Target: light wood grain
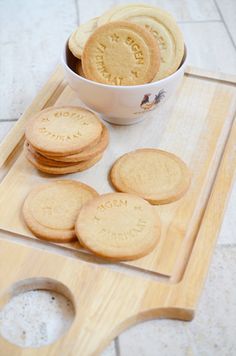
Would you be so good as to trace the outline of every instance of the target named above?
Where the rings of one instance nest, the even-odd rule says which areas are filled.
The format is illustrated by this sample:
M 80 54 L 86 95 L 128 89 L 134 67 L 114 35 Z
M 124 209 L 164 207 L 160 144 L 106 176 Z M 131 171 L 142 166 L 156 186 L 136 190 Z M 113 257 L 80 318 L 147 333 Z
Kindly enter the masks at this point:
M 27 3 L 26 9 L 21 9 L 21 15 L 17 16 L 19 12 L 15 1 L 0 1 L 0 8 L 0 47 L 1 56 L 0 61 L 1 82 L 0 87 L 0 98 L 1 110 L 0 119 L 17 118 L 31 101 L 38 89 L 46 79 L 59 58 L 59 54 L 63 38 L 59 39 L 63 32 L 66 37 L 74 26 L 76 13 L 73 1 L 51 1 L 46 6 L 44 1 L 26 1 L 18 6 L 23 6 Z M 209 296 L 209 308 L 205 307 L 205 317 L 199 323 L 208 325 L 211 317 L 212 333 L 207 329 L 193 328 L 193 337 L 188 333 L 184 336 L 179 338 L 179 342 L 185 342 L 189 345 L 193 345 L 193 352 L 197 351 L 194 345 L 203 346 L 202 353 L 208 350 L 203 341 L 203 334 L 207 345 L 218 345 L 219 339 L 225 339 L 229 348 L 230 345 L 228 338 L 231 330 L 227 315 L 232 315 L 233 307 L 226 290 L 224 300 L 228 306 L 224 309 L 225 313 L 224 323 L 220 320 L 218 326 L 213 324 L 218 320 L 214 313 L 221 308 L 222 300 L 216 301 L 215 289 L 221 286 L 214 281 Z M 185 1 L 163 1 L 151 1 L 164 7 L 175 15 L 179 21 L 195 21 L 220 20 L 212 0 L 200 1 L 195 0 Z M 190 47 L 192 54 L 189 63 L 196 64 L 214 71 L 217 62 L 223 71 L 227 70 L 227 62 L 232 69 L 232 60 L 230 56 L 226 58 L 222 54 L 217 58 L 211 55 L 210 51 L 206 53 L 203 47 L 199 53 L 195 34 L 191 35 L 192 41 Z M 162 340 L 170 338 L 171 342 L 175 346 L 174 351 L 175 355 L 183 355 L 180 350 L 178 354 L 176 335 L 178 331 L 177 325 L 173 325 L 173 339 L 171 332 L 171 325 L 167 324 L 162 334 L 155 330 L 155 338 L 149 338 L 149 329 L 145 326 L 141 331 L 141 336 L 133 339 L 134 343 L 139 338 L 145 354 L 150 352 L 146 340 L 158 343 Z M 199 24 L 200 37 L 204 38 L 205 48 L 214 48 L 215 53 L 220 52 L 222 48 L 222 40 L 225 53 L 232 54 L 232 46 L 224 31 L 216 31 L 218 36 L 214 36 L 214 23 L 209 22 L 207 29 L 212 28 L 209 39 L 208 31 L 201 32 L 201 24 Z M 84 22 L 94 14 L 100 14 L 103 9 L 114 4 L 113 0 L 100 0 L 90 3 L 85 0 L 78 0 L 80 16 L 80 21 Z M 234 207 L 235 194 L 233 194 L 222 230 L 220 243 L 234 243 L 235 220 Z M 235 0 L 219 0 L 218 3 L 224 19 L 234 38 L 235 30 L 234 12 Z M 114 137 L 119 138 L 122 145 L 129 137 L 121 129 L 122 137 L 119 130 L 113 130 Z M 220 278 L 225 281 L 228 275 L 228 269 L 233 269 L 233 264 L 229 266 L 223 263 L 226 267 Z M 146 126 L 134 129 L 137 135 L 136 144 Z M 185 29 L 190 33 L 195 33 L 196 25 L 191 23 Z M 134 355 L 128 349 L 124 350 L 125 345 L 121 349 L 121 355 Z M 134 356 L 141 354 L 142 350 L 137 342 Z M 227 326 L 225 338 L 221 328 L 223 324 Z M 97 172 L 103 176 L 103 167 L 97 167 Z M 16 13 L 16 21 L 11 21 L 14 8 Z M 123 153 L 122 148 L 118 146 L 116 154 Z M 107 187 L 105 183 L 101 191 L 106 191 Z M 156 138 L 159 143 L 160 132 L 158 132 Z M 0 123 L 0 129 L 8 125 Z M 53 28 L 53 39 L 49 38 Z M 188 346 L 185 353 L 191 353 Z M 86 181 L 87 173 L 82 179 Z M 215 303 L 211 302 L 213 294 Z M 17 40 L 13 39 L 17 32 Z M 129 342 L 132 335 L 128 334 Z M 223 259 L 229 259 L 226 254 Z M 212 307 L 214 312 L 208 311 Z M 169 349 L 163 348 L 166 353 Z M 47 45 L 43 44 L 47 39 Z M 50 52 L 50 58 L 48 54 L 48 48 Z M 227 354 L 227 348 L 223 349 Z M 11 8 L 5 10 L 6 6 Z M 33 239 L 32 244 L 36 245 Z M 154 349 L 156 354 L 158 349 Z M 71 21 L 73 17 L 73 26 Z M 228 293 L 232 295 L 229 289 Z M 13 238 L 11 234 L 9 238 Z
M 69 260 L 65 257 L 37 250 L 5 241 L 0 241 L 1 258 L 0 263 L 0 272 L 1 286 L 0 305 L 4 304 L 11 295 L 10 291 L 14 291 L 14 286 L 20 280 L 31 279 L 35 289 L 34 278 L 38 277 L 57 281 L 66 286 L 72 294 L 76 310 L 74 323 L 66 334 L 52 345 L 44 348 L 44 355 L 72 355 L 81 354 L 85 356 L 98 354 L 116 335 L 126 328 L 140 321 L 152 318 L 163 317 L 186 320 L 191 320 L 205 279 L 216 239 L 224 213 L 228 194 L 235 174 L 236 160 L 235 142 L 236 138 L 236 122 L 230 134 L 205 213 L 203 217 L 196 241 L 183 276 L 179 283 L 162 283 L 139 277 L 117 272 L 108 268 L 82 262 L 78 260 Z M 42 354 L 40 349 L 21 349 L 0 338 L 0 347 L 6 354 L 33 356 Z M 175 273 L 179 273 L 178 267 Z M 18 269 L 13 268 L 17 265 Z
M 187 258 L 195 239 L 197 230 L 205 208 L 214 178 L 233 118 L 235 107 L 235 89 L 231 82 L 227 84 L 226 80 L 222 81 L 204 79 L 209 75 L 199 71 L 200 77 L 196 75 L 197 71 L 193 70 L 194 76 L 189 73 L 185 78 L 181 88 L 172 114 L 165 113 L 160 116 L 161 124 L 157 121 L 155 111 L 141 124 L 130 127 L 123 127 L 109 126 L 111 138 L 111 143 L 102 161 L 92 168 L 84 172 L 70 175 L 71 178 L 78 179 L 94 187 L 98 192 L 103 193 L 112 191 L 107 178 L 109 169 L 115 160 L 120 154 L 138 147 L 157 147 L 177 154 L 188 164 L 192 172 L 192 184 L 186 195 L 179 201 L 156 208 L 160 215 L 162 222 L 162 232 L 160 244 L 147 256 L 128 264 L 143 269 L 171 276 L 179 254 L 186 254 Z M 21 207 L 26 196 L 30 189 L 40 182 L 51 180 L 56 178 L 39 173 L 21 154 L 12 167 L 0 186 L 2 201 L 0 208 L 0 228 L 30 237 L 34 237 L 23 222 L 21 215 Z M 76 94 L 68 86 L 61 92 L 52 87 L 50 102 L 56 105 L 80 105 Z M 16 143 L 19 132 L 21 138 L 27 116 L 19 120 L 20 132 L 16 126 L 14 133 L 8 137 L 2 145 L 2 155 L 6 157 L 5 151 L 12 149 L 12 142 Z M 49 97 L 48 85 L 38 96 L 42 98 L 44 93 Z M 71 248 L 79 248 L 78 242 L 64 245 Z M 28 112 L 35 112 L 38 107 L 33 103 Z M 56 79 L 60 82 L 60 72 L 56 72 Z M 100 177 L 94 181 L 94 176 Z

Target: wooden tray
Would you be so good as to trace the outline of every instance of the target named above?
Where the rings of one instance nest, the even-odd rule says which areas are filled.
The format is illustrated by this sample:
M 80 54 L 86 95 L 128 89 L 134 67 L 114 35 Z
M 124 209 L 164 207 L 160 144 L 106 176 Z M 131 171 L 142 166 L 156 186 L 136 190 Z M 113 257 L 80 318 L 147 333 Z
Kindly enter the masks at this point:
M 184 159 L 191 169 L 193 174 L 192 184 L 187 194 L 177 202 L 156 208 L 159 212 L 162 222 L 162 231 L 161 242 L 150 255 L 135 261 L 116 265 L 120 272 L 115 271 L 112 265 L 102 266 L 97 259 L 82 250 L 75 260 L 4 241 L 4 231 L 9 231 L 30 239 L 34 238 L 23 223 L 21 215 L 21 205 L 28 191 L 39 182 L 57 179 L 40 173 L 31 166 L 22 155 L 22 145 L 25 123 L 32 114 L 50 105 L 81 105 L 75 93 L 66 85 L 59 67 L 46 85 L 0 146 L 0 172 L 2 180 L 0 184 L 0 227 L 2 231 L 0 246 L 0 272 L 1 288 L 0 295 L 20 279 L 42 276 L 60 281 L 70 289 L 74 297 L 77 310 L 75 322 L 65 336 L 52 345 L 44 348 L 44 355 L 89 355 L 99 352 L 114 337 L 130 325 L 142 320 L 161 316 L 189 320 L 193 317 L 194 311 L 206 274 L 216 238 L 220 227 L 227 198 L 233 179 L 236 162 L 235 144 L 236 140 L 236 126 L 233 122 L 236 104 L 235 78 L 231 76 L 213 74 L 192 68 L 187 71 L 172 112 L 153 112 L 139 125 L 128 127 L 108 126 L 111 136 L 111 143 L 102 161 L 87 171 L 67 176 L 90 184 L 101 193 L 112 191 L 107 180 L 107 174 L 111 165 L 118 156 L 137 147 L 158 147 L 175 153 Z M 18 355 L 20 349 L 0 339 L 0 348 L 6 350 L 6 354 Z M 80 248 L 79 244 L 63 244 L 63 248 L 76 249 Z M 37 355 L 41 351 L 26 349 L 22 354 Z M 156 275 L 167 276 L 161 283 L 156 280 Z M 39 239 L 37 244 L 44 244 Z M 137 271 L 145 272 L 140 275 Z

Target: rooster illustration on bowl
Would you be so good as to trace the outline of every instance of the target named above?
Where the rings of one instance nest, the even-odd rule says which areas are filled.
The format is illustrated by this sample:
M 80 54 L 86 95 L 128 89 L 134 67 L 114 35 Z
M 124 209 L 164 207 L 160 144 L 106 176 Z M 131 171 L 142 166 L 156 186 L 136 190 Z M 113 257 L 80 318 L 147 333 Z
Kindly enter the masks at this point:
M 144 95 L 142 100 L 140 106 L 144 111 L 149 111 L 154 109 L 164 98 L 166 93 L 164 89 L 161 89 L 158 94 L 154 95 L 154 97 L 151 101 L 151 96 L 153 95 L 149 93 Z

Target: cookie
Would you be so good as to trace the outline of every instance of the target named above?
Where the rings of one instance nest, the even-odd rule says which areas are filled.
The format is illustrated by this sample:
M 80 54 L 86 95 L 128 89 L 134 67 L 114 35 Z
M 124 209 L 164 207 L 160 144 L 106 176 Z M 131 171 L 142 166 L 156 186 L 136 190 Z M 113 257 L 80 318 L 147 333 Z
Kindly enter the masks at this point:
M 85 77 L 85 74 L 84 74 L 81 61 L 79 60 L 76 65 L 75 70 L 78 75 L 82 77 Z
M 102 131 L 102 124 L 95 114 L 88 110 L 80 107 L 51 107 L 40 112 L 30 119 L 26 127 L 25 134 L 27 141 L 32 145 L 35 150 L 53 155 L 64 156 L 76 153 L 92 145 L 97 143 L 100 139 Z
M 104 124 L 100 140 L 97 144 L 86 149 L 76 154 L 66 156 L 58 157 L 47 155 L 44 154 L 44 156 L 57 161 L 58 162 L 69 162 L 73 163 L 91 159 L 100 154 L 107 148 L 109 141 L 109 134 L 108 130 Z
M 176 71 L 181 63 L 184 53 L 184 42 L 181 30 L 180 29 L 172 15 L 165 11 L 159 8 L 140 4 L 128 4 L 130 5 L 125 5 L 118 8 L 112 12 L 105 13 L 98 21 L 98 25 L 103 25 L 108 22 L 117 21 L 127 21 L 142 26 L 152 33 L 156 40 L 160 49 L 161 62 L 160 67 L 152 81 L 156 81 L 164 78 L 170 75 Z
M 42 155 L 33 149 L 33 148 L 26 140 L 24 146 L 24 151 L 28 150 L 30 154 L 32 154 L 36 162 L 37 162 L 40 164 L 49 166 L 54 167 L 67 167 L 71 165 L 73 165 L 76 163 L 70 162 L 71 163 L 65 162 L 59 162 L 52 159 L 50 159 Z
M 97 18 L 94 18 L 81 25 L 74 31 L 70 37 L 68 42 L 68 46 L 70 50 L 73 54 L 76 57 L 80 59 L 81 58 L 84 46 L 89 37 L 93 32 L 97 26 Z
M 97 19 L 97 27 L 104 25 L 106 23 L 110 22 L 110 19 L 114 16 L 121 12 L 126 11 L 129 9 L 136 8 L 136 9 L 139 8 L 147 7 L 151 7 L 152 6 L 148 4 L 138 3 L 128 3 L 130 4 L 117 5 L 108 10 L 99 17 Z
M 54 167 L 42 164 L 37 161 L 32 153 L 28 150 L 25 150 L 25 155 L 28 161 L 36 168 L 40 171 L 44 173 L 55 175 L 60 175 L 78 172 L 84 171 L 93 166 L 102 158 L 102 154 L 96 155 L 93 159 L 85 161 L 82 161 L 76 164 L 72 165 L 64 166 L 66 167 L 60 166 Z
M 68 242 L 76 239 L 74 227 L 79 211 L 83 204 L 99 195 L 94 189 L 85 184 L 76 181 L 68 180 L 62 180 L 37 186 L 29 193 L 24 202 L 23 207 L 23 214 L 24 220 L 29 229 L 38 237 L 45 240 L 56 242 Z
M 85 204 L 80 211 L 75 226 L 75 232 L 81 244 L 96 255 L 107 258 L 111 260 L 130 260 L 142 257 L 152 251 L 159 239 L 160 235 L 160 221 L 153 207 L 148 202 L 137 196 L 124 193 L 111 193 L 100 196 Z
M 172 202 L 182 197 L 188 189 L 191 181 L 191 175 L 189 169 L 183 161 L 175 155 L 171 153 L 157 149 L 153 149 L 140 149 L 126 154 L 119 158 L 114 164 L 111 170 L 110 177 L 113 186 L 119 191 L 136 194 L 154 204 L 164 204 Z
M 113 22 L 97 28 L 89 38 L 85 45 L 82 57 L 82 65 L 86 78 L 105 84 L 116 85 L 135 85 L 147 83 L 153 79 L 159 68 L 160 62 L 159 49 L 156 41 L 152 34 L 140 26 L 126 22 Z

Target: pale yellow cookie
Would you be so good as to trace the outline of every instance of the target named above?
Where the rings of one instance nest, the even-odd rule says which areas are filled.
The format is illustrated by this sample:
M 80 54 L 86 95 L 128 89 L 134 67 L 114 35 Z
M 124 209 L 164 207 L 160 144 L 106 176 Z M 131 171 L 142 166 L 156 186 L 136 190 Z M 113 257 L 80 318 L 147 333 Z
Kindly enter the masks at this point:
M 111 181 L 115 188 L 119 191 L 136 194 L 147 200 L 153 204 L 164 204 L 172 202 L 182 197 L 189 187 L 191 179 L 191 174 L 185 163 L 175 155 L 171 153 L 157 149 L 153 149 L 140 149 L 126 154 L 119 158 L 114 164 L 111 170 L 110 175 Z
M 76 153 L 98 142 L 102 132 L 102 124 L 95 114 L 88 110 L 80 107 L 52 107 L 37 113 L 27 124 L 25 134 L 27 141 L 38 151 L 54 155 L 63 156 Z
M 100 17 L 98 25 L 103 25 L 108 22 L 117 21 L 128 21 L 142 26 L 151 32 L 155 37 L 160 49 L 161 60 L 160 67 L 152 81 L 156 81 L 166 77 L 175 72 L 178 68 L 184 56 L 184 42 L 182 33 L 174 18 L 169 13 L 164 10 L 159 8 L 141 4 L 129 4 L 118 9 L 112 13 L 109 12 Z
M 25 200 L 23 207 L 23 217 L 29 229 L 39 238 L 55 242 L 67 242 L 75 240 L 74 226 L 80 209 L 83 204 L 99 195 L 94 189 L 80 182 L 69 180 L 62 180 L 37 186 L 29 193 Z
M 154 37 L 146 30 L 140 26 L 126 22 L 112 22 L 96 29 L 86 43 L 82 57 L 82 65 L 86 78 L 105 84 L 116 85 L 135 85 L 147 83 L 153 79 L 159 68 L 160 62 L 159 53 L 159 49 Z
M 81 25 L 74 31 L 70 37 L 68 44 L 68 46 L 70 50 L 73 54 L 76 57 L 80 59 L 82 55 L 83 49 L 86 42 L 97 26 L 97 19 L 99 18 L 94 18 Z
M 44 173 L 55 175 L 60 175 L 72 173 L 79 172 L 86 170 L 93 166 L 102 158 L 102 154 L 96 155 L 93 159 L 76 163 L 72 165 L 64 166 L 51 166 L 43 164 L 36 160 L 35 156 L 28 150 L 25 150 L 25 155 L 28 161 L 36 168 L 40 171 Z
M 100 196 L 85 204 L 80 211 L 75 226 L 76 235 L 83 246 L 97 255 L 113 260 L 130 260 L 139 258 L 151 252 L 158 242 L 160 235 L 160 221 L 153 207 L 147 202 L 138 196 L 122 193 L 111 193 Z
M 109 142 L 109 134 L 108 129 L 104 125 L 100 140 L 96 145 L 89 147 L 86 149 L 76 154 L 66 156 L 58 157 L 48 155 L 44 154 L 45 157 L 55 160 L 56 162 L 73 163 L 88 160 L 89 160 L 100 154 L 104 152 L 104 151 L 107 147 Z
M 114 16 L 121 13 L 121 12 L 126 11 L 133 8 L 137 9 L 138 8 L 142 9 L 144 7 L 152 7 L 152 6 L 148 4 L 138 3 L 128 3 L 130 4 L 125 4 L 113 6 L 113 7 L 105 12 L 99 17 L 97 19 L 97 27 L 104 25 L 106 23 L 110 22 L 110 19 Z

